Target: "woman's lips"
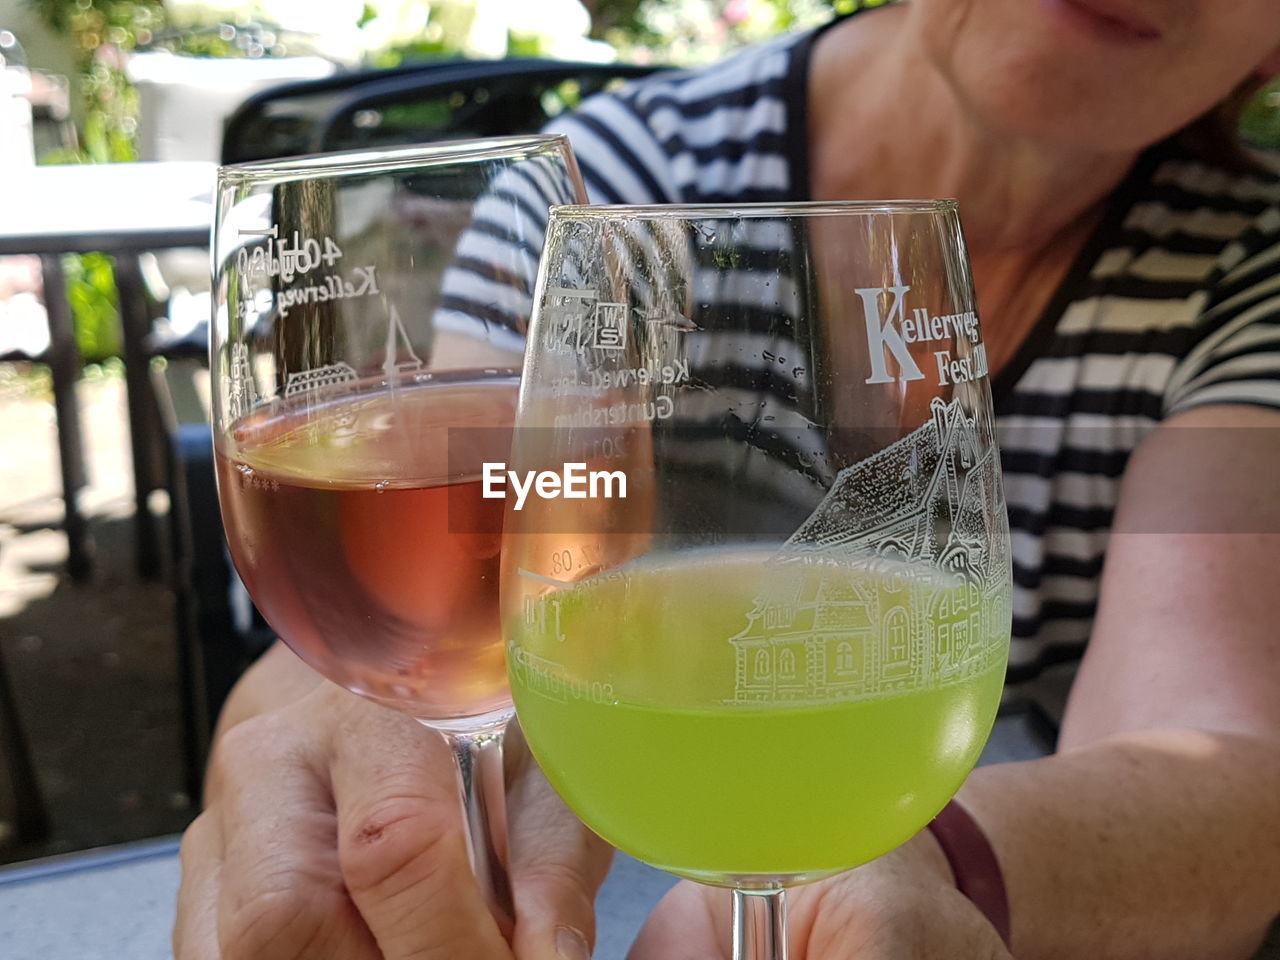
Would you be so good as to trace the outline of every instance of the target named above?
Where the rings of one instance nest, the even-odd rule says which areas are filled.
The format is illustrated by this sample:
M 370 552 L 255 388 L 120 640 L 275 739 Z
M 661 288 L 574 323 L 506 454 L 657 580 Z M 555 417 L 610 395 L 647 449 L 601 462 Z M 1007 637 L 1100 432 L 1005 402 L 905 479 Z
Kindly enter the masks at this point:
M 1130 44 L 1146 43 L 1160 38 L 1160 31 L 1140 15 L 1111 0 L 1042 0 L 1043 5 L 1078 29 L 1082 30 L 1094 37 L 1108 42 Z

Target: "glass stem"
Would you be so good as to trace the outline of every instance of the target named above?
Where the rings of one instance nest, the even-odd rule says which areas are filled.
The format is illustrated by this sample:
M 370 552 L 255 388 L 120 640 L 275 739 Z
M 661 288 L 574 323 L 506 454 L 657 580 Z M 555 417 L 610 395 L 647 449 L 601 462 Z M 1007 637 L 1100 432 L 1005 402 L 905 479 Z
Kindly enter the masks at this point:
M 756 889 L 733 889 L 733 960 L 787 960 L 787 930 L 785 889 L 779 886 Z
M 507 823 L 503 782 L 502 731 L 471 734 L 442 731 L 455 757 L 470 860 L 479 887 L 503 935 L 509 939 L 514 927 L 514 910 L 507 868 Z

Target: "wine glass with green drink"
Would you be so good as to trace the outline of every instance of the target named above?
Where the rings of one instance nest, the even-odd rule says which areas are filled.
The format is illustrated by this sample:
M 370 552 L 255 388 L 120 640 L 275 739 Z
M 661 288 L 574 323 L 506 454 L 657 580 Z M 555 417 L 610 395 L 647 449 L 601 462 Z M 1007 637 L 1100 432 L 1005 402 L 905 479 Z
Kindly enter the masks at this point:
M 733 890 L 736 960 L 780 960 L 786 955 L 784 889 L 866 863 L 911 838 L 945 806 L 972 768 L 993 723 L 1003 683 L 1010 632 L 1010 548 L 986 363 L 964 244 L 954 202 L 554 208 L 542 259 L 509 468 L 530 493 L 509 505 L 504 523 L 502 618 L 512 690 L 527 741 L 553 786 L 588 826 L 624 852 L 677 875 Z

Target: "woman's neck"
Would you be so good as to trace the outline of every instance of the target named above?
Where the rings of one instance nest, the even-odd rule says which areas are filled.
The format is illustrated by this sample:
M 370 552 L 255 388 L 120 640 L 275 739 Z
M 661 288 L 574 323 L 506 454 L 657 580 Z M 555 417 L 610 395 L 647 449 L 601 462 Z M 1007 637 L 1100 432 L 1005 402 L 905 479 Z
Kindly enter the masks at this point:
M 1039 143 L 994 128 L 970 112 L 916 42 L 908 4 L 857 16 L 827 31 L 816 43 L 810 65 L 809 104 L 810 183 L 814 199 L 859 199 L 949 197 L 959 200 L 968 243 L 975 260 L 1017 253 L 1034 255 L 1095 221 L 1103 202 L 1133 164 L 1133 154 L 1095 154 Z

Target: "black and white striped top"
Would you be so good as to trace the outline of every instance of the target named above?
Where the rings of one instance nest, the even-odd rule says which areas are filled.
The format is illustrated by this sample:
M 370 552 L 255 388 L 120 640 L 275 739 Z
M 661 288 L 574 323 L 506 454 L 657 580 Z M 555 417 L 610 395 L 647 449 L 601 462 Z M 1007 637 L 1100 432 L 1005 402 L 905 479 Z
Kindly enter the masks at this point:
M 1148 151 L 1116 194 L 1110 212 L 1082 253 L 1025 346 L 993 384 L 1013 541 L 1015 589 L 1011 681 L 1031 676 L 1048 664 L 1078 656 L 1090 632 L 1120 478 L 1133 449 L 1162 419 L 1200 405 L 1233 402 L 1280 407 L 1280 181 L 1210 168 L 1167 143 Z M 808 199 L 804 103 L 809 54 L 815 33 L 780 38 L 706 69 L 661 74 L 590 100 L 552 125 L 569 136 L 593 202 L 609 203 L 736 203 Z

